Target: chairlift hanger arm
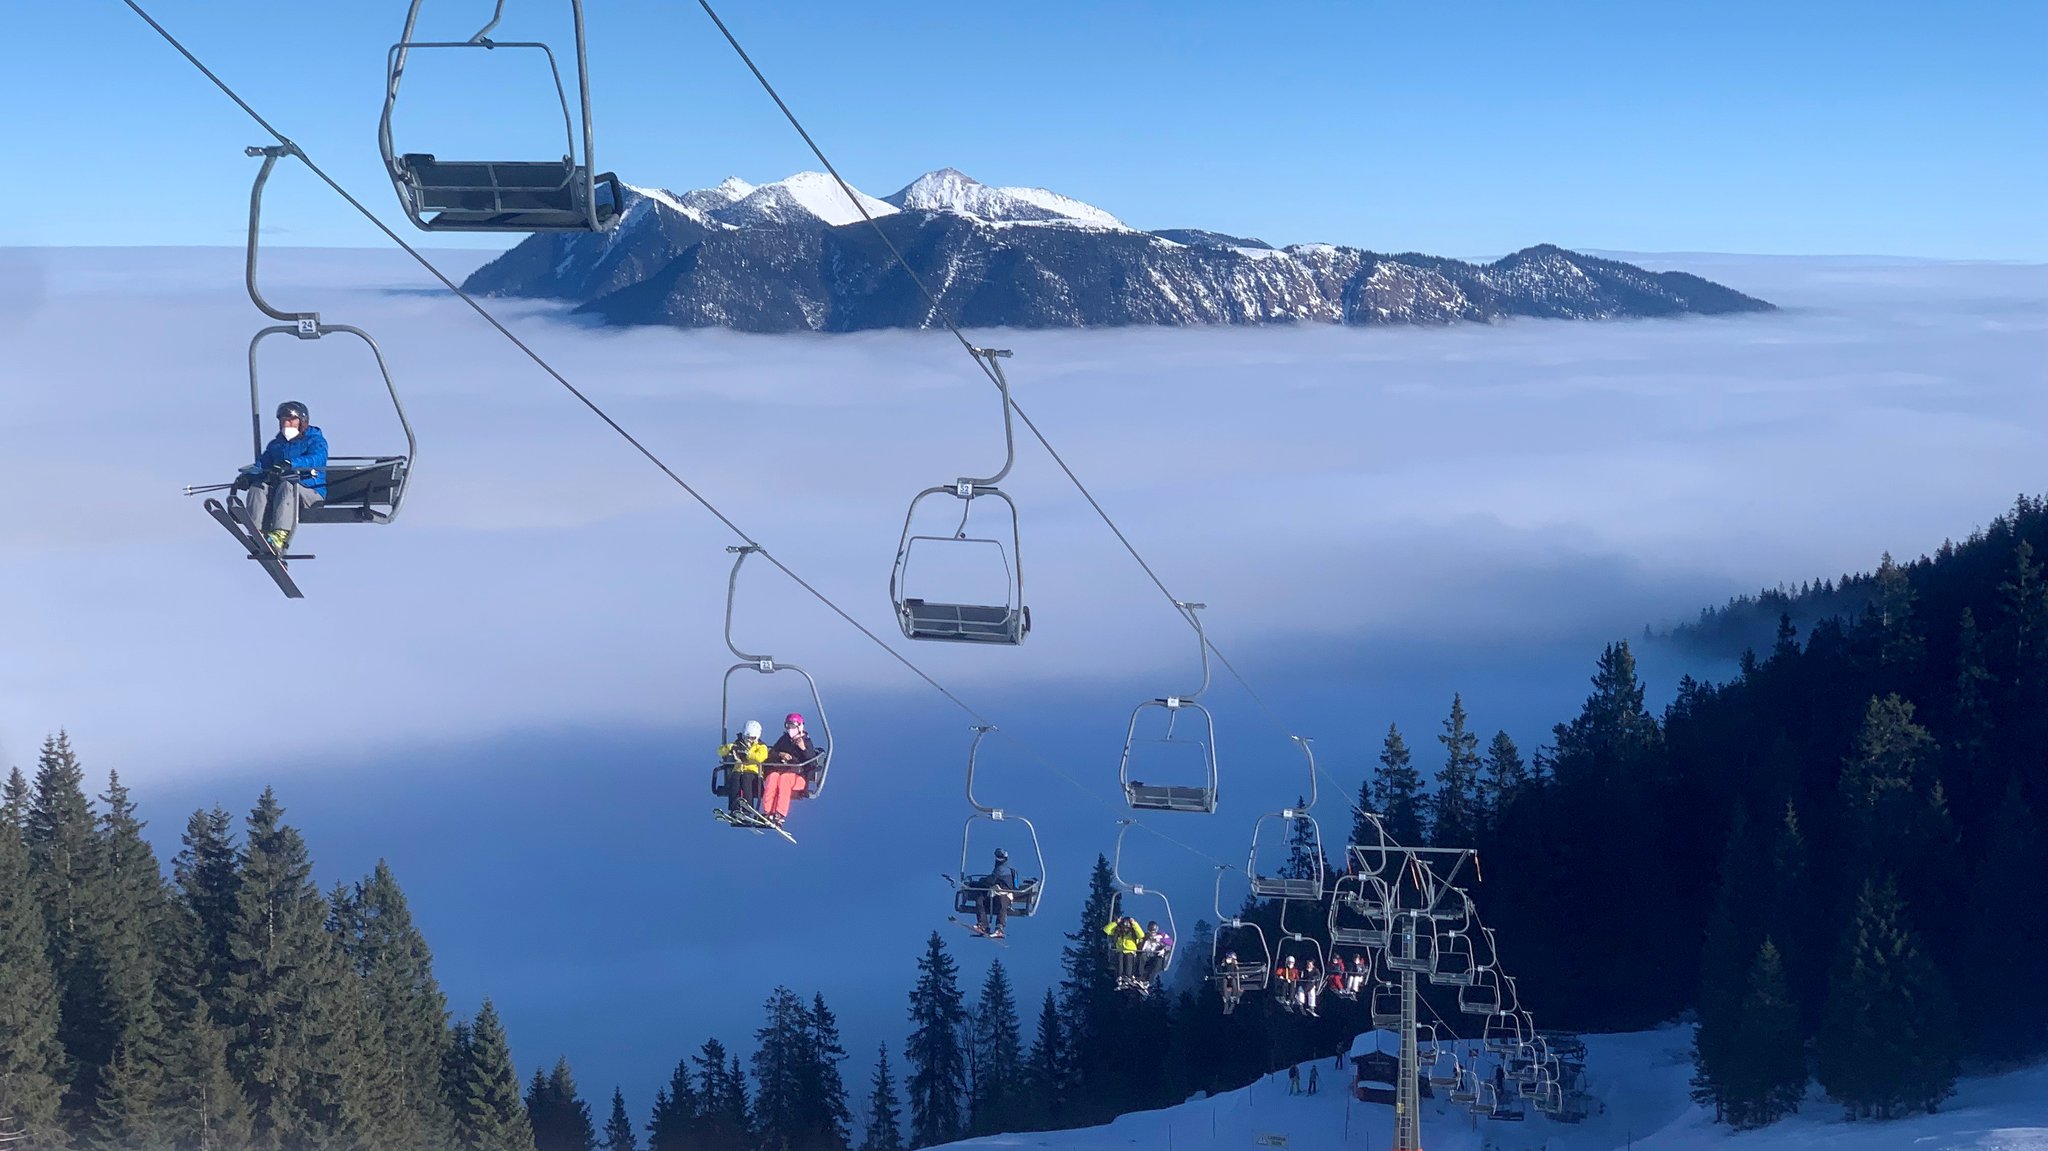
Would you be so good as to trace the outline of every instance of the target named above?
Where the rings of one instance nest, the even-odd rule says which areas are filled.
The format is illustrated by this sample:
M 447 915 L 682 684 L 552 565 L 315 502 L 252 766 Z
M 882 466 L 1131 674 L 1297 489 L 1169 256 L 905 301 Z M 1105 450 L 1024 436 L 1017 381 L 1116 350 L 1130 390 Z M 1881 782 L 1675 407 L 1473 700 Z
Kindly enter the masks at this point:
M 972 727 L 975 733 L 969 754 L 966 778 L 966 797 L 970 805 L 979 812 L 988 815 L 994 819 L 1002 819 L 1002 810 L 984 804 L 975 797 L 974 785 L 978 759 L 978 750 L 986 734 L 997 729 L 993 724 L 977 724 Z
M 1014 421 L 1007 379 L 999 361 L 1012 356 L 1010 349 L 970 348 L 971 355 L 985 363 L 999 391 L 1002 406 L 1006 455 L 1003 465 L 994 475 L 983 478 L 962 477 L 956 483 L 956 494 L 965 499 L 970 499 L 984 488 L 992 488 L 1006 478 L 1014 465 L 1015 455 Z
M 253 183 L 249 202 L 247 252 L 245 266 L 245 280 L 250 301 L 264 314 L 283 323 L 295 325 L 297 334 L 304 338 L 315 338 L 319 333 L 320 316 L 317 312 L 284 312 L 269 304 L 258 287 L 257 276 L 262 198 L 269 177 L 279 158 L 287 156 L 302 156 L 296 145 L 288 142 L 278 145 L 245 147 L 246 156 L 263 158 L 263 162 Z
M 774 667 L 773 656 L 751 654 L 743 651 L 736 646 L 732 636 L 732 627 L 736 598 L 737 580 L 743 565 L 749 555 L 763 550 L 759 545 L 750 544 L 729 546 L 725 550 L 736 557 L 729 575 L 725 617 L 725 643 L 736 658 L 744 662 L 759 665 L 762 671 L 772 671 Z

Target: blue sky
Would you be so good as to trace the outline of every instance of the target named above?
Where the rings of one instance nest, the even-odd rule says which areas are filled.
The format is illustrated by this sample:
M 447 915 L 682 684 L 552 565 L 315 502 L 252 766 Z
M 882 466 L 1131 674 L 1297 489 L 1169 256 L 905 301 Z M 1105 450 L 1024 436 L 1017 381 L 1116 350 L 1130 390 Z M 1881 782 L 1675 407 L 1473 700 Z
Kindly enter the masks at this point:
M 1538 242 L 1619 250 L 1865 253 L 1992 259 L 2048 259 L 2047 69 L 2048 7 L 2037 3 L 1671 4 L 1092 3 L 932 6 L 904 10 L 792 0 L 774 5 L 731 3 L 725 16 L 856 185 L 882 195 L 929 169 L 950 164 L 988 183 L 1043 185 L 1100 205 L 1139 227 L 1202 226 L 1284 242 L 1316 240 L 1482 257 Z M 257 131 L 114 0 L 12 7 L 0 19 L 13 52 L 0 82 L 8 107 L 36 109 L 16 125 L 16 144 L 54 176 L 0 189 L 0 243 L 234 244 L 249 171 L 237 152 Z M 815 165 L 694 4 L 674 0 L 594 3 L 589 20 L 600 162 L 633 182 L 686 189 L 736 174 L 758 183 Z M 396 216 L 373 150 L 384 54 L 402 19 L 403 5 L 280 5 L 268 0 L 155 0 L 153 12 L 377 210 Z M 485 76 L 450 65 L 439 79 L 417 70 L 416 139 L 445 154 L 546 119 L 548 108 L 508 86 L 498 104 L 464 100 L 461 81 Z M 311 193 L 277 217 L 293 243 L 367 245 L 375 236 Z M 554 5 L 522 0 L 501 36 L 560 31 Z M 437 34 L 467 34 L 487 4 L 428 4 Z M 504 55 L 499 78 L 546 82 Z

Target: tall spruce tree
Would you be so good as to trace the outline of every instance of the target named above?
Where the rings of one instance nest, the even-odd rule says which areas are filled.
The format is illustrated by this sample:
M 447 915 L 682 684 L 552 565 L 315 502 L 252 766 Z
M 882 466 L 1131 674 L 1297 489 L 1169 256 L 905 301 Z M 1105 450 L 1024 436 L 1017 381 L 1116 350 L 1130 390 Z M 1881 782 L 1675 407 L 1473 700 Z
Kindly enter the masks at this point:
M 974 1070 L 970 1111 L 970 1131 L 976 1135 L 1015 1130 L 1025 1097 L 1024 1068 L 1020 1023 L 1011 984 L 999 958 L 993 961 L 982 985 L 972 1019 L 971 1064 Z
M 1327 875 L 1330 870 L 1329 862 L 1324 853 L 1318 824 L 1307 814 L 1307 797 L 1298 795 L 1293 810 L 1302 814 L 1289 821 L 1287 844 L 1287 859 L 1281 870 L 1282 877 L 1308 879 Z
M 678 1061 L 668 1085 L 658 1091 L 648 1124 L 648 1151 L 690 1151 L 697 1146 L 696 1136 L 704 1113 L 702 1094 L 693 1083 L 691 1073 L 692 1060 L 687 1057 Z
M 109 959 L 104 953 L 112 898 L 94 815 L 83 787 L 83 771 L 65 733 L 61 732 L 42 743 L 24 827 L 33 889 L 43 912 L 52 969 L 58 984 L 59 1039 L 66 1053 L 70 1073 L 63 1110 L 68 1127 L 83 1130 L 90 1124 L 102 1078 L 122 1034 L 117 1008 L 109 994 Z
M 101 877 L 100 931 L 94 945 L 114 1055 L 98 1087 L 91 1123 L 95 1141 L 103 1147 L 157 1147 L 170 1140 L 173 1134 L 161 1110 L 168 1039 L 164 1025 L 164 976 L 160 956 L 169 908 L 168 892 L 154 851 L 142 836 L 143 823 L 117 773 L 110 773 L 97 840 L 102 855 L 97 869 Z
M 1767 937 L 1759 948 L 1748 977 L 1735 1044 L 1740 1060 L 1734 1091 L 1737 1103 L 1735 1122 L 1738 1127 L 1767 1125 L 1797 1109 L 1805 1092 L 1808 1078 L 1804 1035 L 1797 1006 L 1792 1002 L 1778 950 Z
M 1031 1047 L 1027 1054 L 1024 1078 L 1031 1104 L 1029 1117 L 1034 1124 L 1044 1126 L 1056 1125 L 1064 1118 L 1070 1079 L 1067 1068 L 1067 1045 L 1057 1001 L 1052 990 L 1048 989 L 1045 994 Z
M 595 1151 L 597 1139 L 589 1106 L 580 1097 L 566 1056 L 559 1058 L 551 1071 L 544 1073 L 537 1069 L 526 1096 L 525 1105 L 536 1151 Z
M 376 1065 L 381 1053 L 364 1051 L 361 995 L 329 924 L 331 905 L 310 882 L 311 862 L 302 836 L 282 821 L 283 809 L 267 787 L 249 816 L 235 932 L 230 942 L 233 965 L 221 1008 L 233 1034 L 228 1060 L 252 1108 L 254 1142 L 258 1148 L 343 1146 L 374 1133 L 366 1128 L 375 1119 L 362 1085 L 365 1072 Z
M 1931 1110 L 1952 1093 L 1958 1066 L 1954 1006 L 1945 980 L 1921 951 L 1893 882 L 1866 883 L 1841 946 L 1822 1028 L 1816 1043 L 1816 1069 L 1822 1086 L 1855 1117 L 1895 1118 L 1917 1109 Z
M 1477 734 L 1469 730 L 1461 695 L 1454 693 L 1453 702 L 1438 739 L 1445 749 L 1445 762 L 1435 775 L 1436 789 L 1431 801 L 1432 833 L 1435 843 L 1445 846 L 1474 846 L 1481 821 L 1479 783 L 1480 759 L 1477 749 Z
M 234 839 L 232 814 L 217 805 L 209 811 L 195 811 L 189 820 L 182 838 L 183 849 L 174 859 L 173 880 L 196 924 L 199 953 L 195 971 L 196 987 L 211 1005 L 225 1002 L 234 964 L 232 945 L 237 926 L 240 902 L 240 853 Z
M 1969 885 L 1966 922 L 1970 925 L 1960 983 L 1967 1006 L 1965 1022 L 1974 1051 L 1999 1061 L 2024 1059 L 2048 1049 L 2048 1002 L 2037 994 L 2013 992 L 2036 985 L 2043 955 L 2048 953 L 2048 856 L 2038 822 L 2028 806 L 2017 773 L 2009 781 L 1991 829 L 1990 842 Z
M 1914 606 L 1917 596 L 1906 571 L 1886 552 L 1882 557 L 1875 578 L 1875 594 L 1866 618 L 1867 626 L 1875 628 L 1879 636 L 1878 647 L 1883 664 L 1911 668 L 1926 656 L 1924 638 L 1914 615 Z
M 1693 1099 L 1714 1106 L 1717 1118 L 1742 1126 L 1748 1111 L 1742 1076 L 1750 1055 L 1743 1048 L 1743 1009 L 1763 932 L 1764 900 L 1769 884 L 1764 853 L 1742 809 L 1737 809 L 1722 858 L 1719 887 L 1704 943 L 1698 999 L 1699 1024 L 1694 1036 Z
M 806 1091 L 806 1063 L 809 1057 L 806 1013 L 802 1001 L 786 986 L 777 986 L 764 1005 L 765 1022 L 755 1033 L 757 1046 L 752 1058 L 754 1089 L 753 1127 L 763 1146 L 780 1151 L 802 1147 L 806 1131 L 806 1112 L 811 1102 Z
M 822 1151 L 846 1151 L 850 1144 L 851 1112 L 840 1066 L 846 1057 L 836 1017 L 820 993 L 815 995 L 805 1018 L 808 1042 L 804 1072 L 804 1086 L 810 1101 L 804 1123 L 806 1147 Z
M 522 1098 L 505 1031 L 492 1001 L 486 997 L 473 1022 L 458 1031 L 452 1050 L 462 1053 L 452 1096 L 456 1144 L 465 1151 L 535 1151 L 534 1135 Z
M 736 1055 L 730 1055 L 720 1040 L 710 1038 L 691 1059 L 698 1072 L 699 1109 L 696 1127 L 696 1151 L 746 1151 L 751 1146 L 750 1109 L 747 1085 Z
M 1489 831 L 1497 828 L 1509 805 L 1529 783 L 1527 771 L 1518 747 L 1503 729 L 1495 733 L 1488 747 L 1479 784 L 1478 804 L 1485 829 Z
M 1110 1102 L 1117 1076 L 1113 1041 L 1120 1017 L 1122 994 L 1116 988 L 1115 968 L 1104 944 L 1104 931 L 1117 905 L 1117 894 L 1108 860 L 1099 854 L 1091 873 L 1078 928 L 1067 935 L 1062 952 L 1063 977 L 1059 989 L 1062 1070 L 1066 1078 L 1063 1096 L 1070 1120 Z
M 639 1151 L 635 1130 L 626 1109 L 621 1090 L 615 1086 L 610 1115 L 604 1127 L 601 1145 L 606 1151 Z
M 1410 846 L 1420 845 L 1425 839 L 1424 806 L 1420 775 L 1413 765 L 1412 756 L 1397 726 L 1390 725 L 1379 758 L 1380 766 L 1371 785 L 1372 809 L 1381 816 L 1386 832 L 1397 842 Z M 1354 842 L 1374 842 L 1374 838 L 1359 839 Z
M 63 1145 L 59 1113 L 68 1069 L 61 1041 L 57 982 L 51 967 L 46 925 L 35 896 L 35 881 L 23 832 L 28 800 L 26 782 L 18 769 L 10 773 L 4 797 L 0 797 L 0 1116 L 9 1116 L 14 1132 L 26 1135 L 30 1148 Z
M 370 1021 L 377 1027 L 385 1089 L 379 1092 L 378 1103 L 387 1146 L 396 1151 L 430 1151 L 444 1145 L 452 1132 L 452 1115 L 438 1083 L 449 1040 L 448 1008 L 434 975 L 428 944 L 411 920 L 407 901 L 388 864 L 380 860 L 373 872 L 338 901 L 341 946 L 361 984 Z
M 966 1054 L 961 1040 L 966 1015 L 957 981 L 957 967 L 940 936 L 934 931 L 928 939 L 926 952 L 918 961 L 919 978 L 910 996 L 909 1017 L 914 1027 L 904 1053 L 910 1071 L 907 1083 L 911 1116 L 911 1143 L 914 1148 L 956 1141 L 965 1134 L 962 1111 L 966 1096 Z
M 865 1132 L 858 1151 L 905 1151 L 901 1126 L 901 1107 L 889 1063 L 887 1046 L 885 1042 L 879 1046 L 877 1061 L 870 1081 Z

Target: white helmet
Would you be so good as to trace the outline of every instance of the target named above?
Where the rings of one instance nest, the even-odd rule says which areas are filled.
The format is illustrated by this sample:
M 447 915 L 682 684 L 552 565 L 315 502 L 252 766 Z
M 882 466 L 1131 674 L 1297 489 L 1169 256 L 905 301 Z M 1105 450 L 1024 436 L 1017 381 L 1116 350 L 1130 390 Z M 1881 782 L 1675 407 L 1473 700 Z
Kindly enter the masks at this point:
M 742 730 L 742 735 L 746 738 L 757 741 L 762 738 L 762 725 L 757 721 L 750 720 L 745 723 Z

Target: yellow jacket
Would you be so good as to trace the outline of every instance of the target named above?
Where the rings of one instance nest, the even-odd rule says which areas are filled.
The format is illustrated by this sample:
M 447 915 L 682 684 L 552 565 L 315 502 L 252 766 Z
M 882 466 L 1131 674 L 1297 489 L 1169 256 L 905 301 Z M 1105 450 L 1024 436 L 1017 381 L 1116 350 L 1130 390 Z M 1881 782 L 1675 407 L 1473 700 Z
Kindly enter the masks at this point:
M 734 772 L 758 774 L 769 753 L 769 749 L 764 742 L 757 740 L 742 752 L 736 742 L 721 745 L 717 751 L 722 762 L 729 763 Z
M 1104 934 L 1111 936 L 1112 942 L 1118 951 L 1128 954 L 1137 952 L 1145 935 L 1144 929 L 1133 922 L 1129 930 L 1120 930 L 1120 921 L 1113 921 L 1104 928 Z

